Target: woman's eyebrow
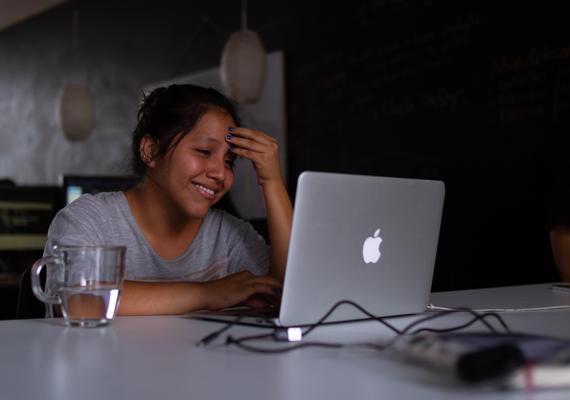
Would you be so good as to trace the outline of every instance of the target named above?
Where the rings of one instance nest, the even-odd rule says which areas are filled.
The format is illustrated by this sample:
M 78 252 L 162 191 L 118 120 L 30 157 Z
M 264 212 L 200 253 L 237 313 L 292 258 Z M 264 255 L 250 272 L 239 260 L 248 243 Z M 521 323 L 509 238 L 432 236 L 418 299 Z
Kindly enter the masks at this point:
M 201 142 L 207 142 L 217 144 L 221 143 L 218 139 L 211 137 L 203 137 L 205 138 L 200 138 L 196 141 Z

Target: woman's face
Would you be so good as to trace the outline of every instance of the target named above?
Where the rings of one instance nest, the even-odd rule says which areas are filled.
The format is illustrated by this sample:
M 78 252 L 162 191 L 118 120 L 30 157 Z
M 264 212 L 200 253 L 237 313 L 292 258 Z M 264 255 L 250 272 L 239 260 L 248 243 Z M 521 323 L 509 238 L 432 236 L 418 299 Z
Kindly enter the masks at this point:
M 213 204 L 229 191 L 234 181 L 233 164 L 236 157 L 230 150 L 225 138 L 229 126 L 235 126 L 235 122 L 229 114 L 219 109 L 210 109 L 200 118 L 192 130 L 182 138 L 178 144 L 167 152 L 164 157 L 155 161 L 149 172 L 149 177 L 161 188 L 163 192 L 178 209 L 191 218 L 203 218 Z

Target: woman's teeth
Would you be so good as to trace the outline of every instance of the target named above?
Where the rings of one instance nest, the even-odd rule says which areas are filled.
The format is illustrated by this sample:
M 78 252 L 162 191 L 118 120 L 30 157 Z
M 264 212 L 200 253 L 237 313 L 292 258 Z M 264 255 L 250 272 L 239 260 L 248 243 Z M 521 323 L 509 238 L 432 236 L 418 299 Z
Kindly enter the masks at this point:
M 214 191 L 204 186 L 199 184 L 195 184 L 198 190 L 210 197 L 214 196 Z

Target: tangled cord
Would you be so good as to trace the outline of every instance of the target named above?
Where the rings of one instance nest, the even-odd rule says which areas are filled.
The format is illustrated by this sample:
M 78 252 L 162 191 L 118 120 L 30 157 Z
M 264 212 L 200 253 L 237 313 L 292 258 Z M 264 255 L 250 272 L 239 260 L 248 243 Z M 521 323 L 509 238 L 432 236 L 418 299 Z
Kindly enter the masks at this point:
M 493 334 L 510 334 L 510 329 L 500 315 L 495 312 L 480 313 L 468 308 L 462 308 L 440 311 L 412 322 L 400 330 L 389 323 L 382 317 L 375 316 L 353 301 L 347 300 L 342 300 L 333 305 L 327 313 L 315 323 L 308 326 L 302 334 L 303 339 L 318 327 L 323 326 L 328 317 L 341 305 L 349 305 L 355 308 L 371 319 L 380 323 L 395 333 L 396 336 L 384 344 L 373 344 L 369 343 L 349 344 L 353 347 L 357 346 L 371 348 L 378 350 L 385 350 L 391 347 L 404 336 L 410 334 L 414 335 L 422 332 L 441 333 L 448 333 L 464 329 L 480 321 Z M 268 348 L 250 345 L 244 342 L 271 339 L 279 342 L 288 341 L 287 336 L 282 333 L 289 328 L 275 327 L 272 333 L 253 335 L 236 338 L 230 335 L 227 336 L 224 344 L 228 346 L 233 345 L 247 351 L 258 353 L 271 354 L 284 353 L 307 347 L 338 348 L 350 346 L 344 343 L 314 342 L 304 341 L 296 344 L 279 347 Z M 469 313 L 474 317 L 463 324 L 448 328 L 426 328 L 412 329 L 426 322 L 440 318 L 453 313 Z M 196 343 L 200 346 L 206 346 L 233 326 L 241 321 L 243 317 L 239 316 L 220 329 L 208 335 Z M 492 319 L 500 324 L 504 332 L 499 332 L 487 319 Z

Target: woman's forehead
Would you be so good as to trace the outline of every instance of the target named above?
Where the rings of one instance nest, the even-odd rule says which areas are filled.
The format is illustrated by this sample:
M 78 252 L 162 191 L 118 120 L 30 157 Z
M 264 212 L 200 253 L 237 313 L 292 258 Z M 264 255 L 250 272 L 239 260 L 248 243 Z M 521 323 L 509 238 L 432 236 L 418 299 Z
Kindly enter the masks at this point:
M 182 140 L 192 143 L 199 143 L 213 145 L 217 145 L 225 143 L 225 132 L 218 132 L 209 128 L 204 130 L 194 130 L 188 133 Z
M 213 109 L 205 113 L 199 120 L 187 136 L 193 136 L 197 140 L 221 141 L 223 144 L 225 136 L 228 133 L 227 128 L 235 125 L 235 123 L 230 115 L 222 111 Z

